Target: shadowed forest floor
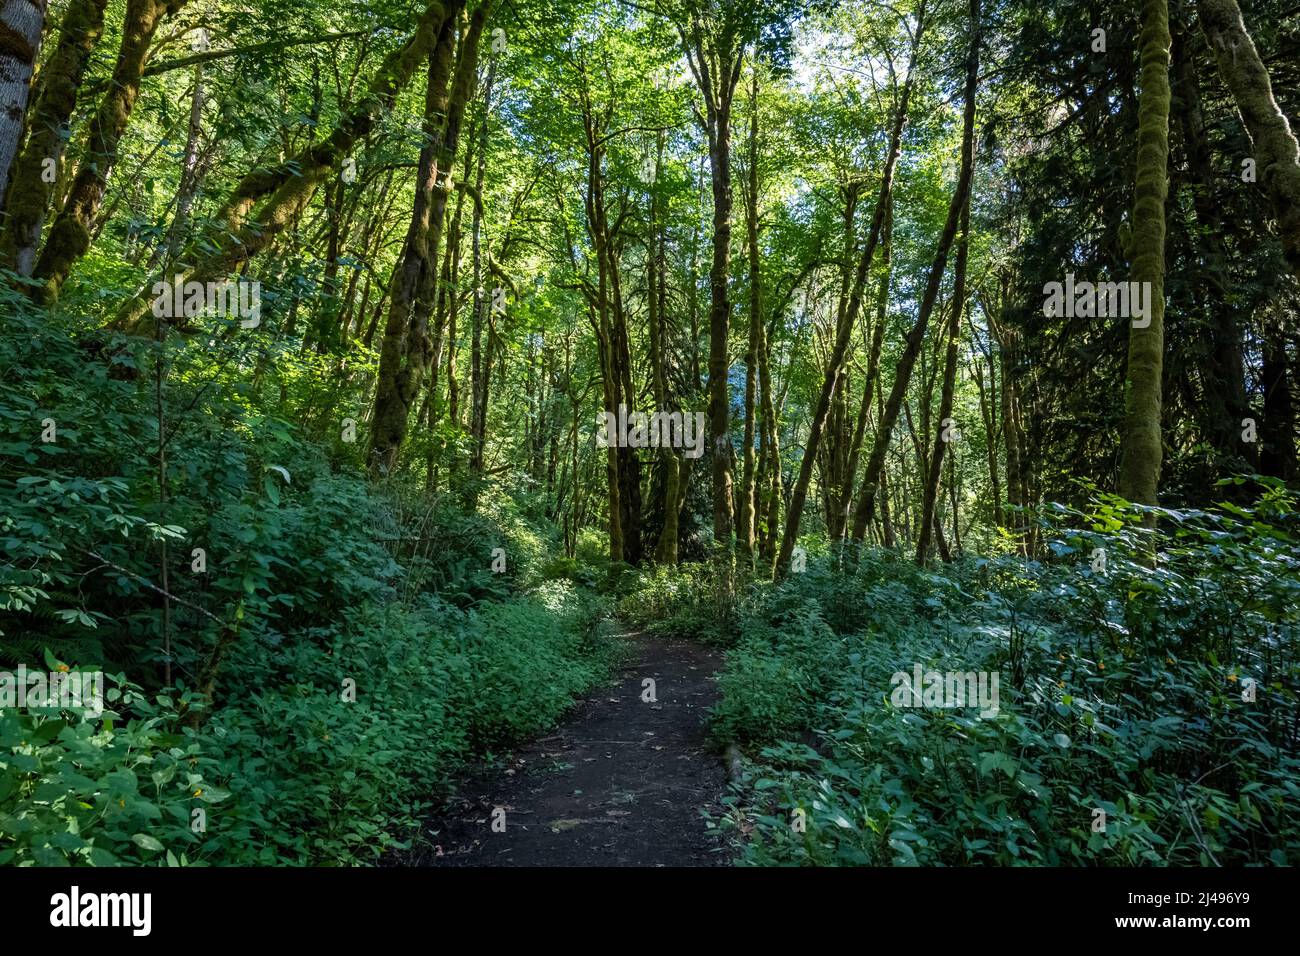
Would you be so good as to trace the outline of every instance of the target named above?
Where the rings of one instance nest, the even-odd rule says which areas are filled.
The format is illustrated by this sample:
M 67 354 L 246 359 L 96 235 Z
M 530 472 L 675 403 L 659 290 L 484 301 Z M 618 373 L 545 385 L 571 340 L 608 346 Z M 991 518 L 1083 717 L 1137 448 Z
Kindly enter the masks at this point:
M 524 747 L 498 766 L 461 784 L 442 810 L 424 829 L 435 850 L 422 850 L 409 862 L 427 866 L 705 866 L 726 864 L 728 858 L 717 840 L 707 832 L 701 810 L 716 809 L 727 778 L 723 764 L 706 740 L 705 715 L 718 696 L 714 676 L 722 662 L 719 652 L 688 642 L 631 634 L 624 636 L 630 652 L 619 683 L 593 691 L 555 732 Z M 493 810 L 499 807 L 505 810 L 505 832 L 493 832 Z M 646 677 L 654 679 L 655 702 L 643 700 Z

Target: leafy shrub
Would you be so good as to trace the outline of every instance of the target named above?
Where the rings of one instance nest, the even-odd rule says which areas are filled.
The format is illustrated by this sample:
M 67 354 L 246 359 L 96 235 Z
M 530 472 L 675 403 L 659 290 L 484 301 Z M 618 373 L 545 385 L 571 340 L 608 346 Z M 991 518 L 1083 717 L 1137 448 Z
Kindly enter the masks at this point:
M 180 732 L 177 707 L 187 701 L 164 698 L 152 702 L 120 674 L 107 678 L 106 710 L 94 720 L 55 711 L 0 710 L 0 865 L 136 865 L 166 862 L 173 865 L 189 863 L 186 846 L 196 839 L 190 829 L 195 808 L 213 812 L 230 794 L 208 781 L 214 765 L 193 736 Z
M 594 630 L 607 604 L 563 582 L 544 582 L 540 559 L 553 544 L 531 508 L 490 486 L 480 490 L 481 515 L 467 515 L 443 499 L 405 497 L 356 473 L 354 455 L 320 413 L 296 429 L 265 406 L 236 374 L 243 356 L 183 349 L 75 333 L 60 319 L 15 302 L 0 339 L 0 627 L 0 669 L 38 658 L 45 646 L 73 666 L 119 673 L 103 721 L 7 709 L 0 714 L 0 863 L 365 863 L 400 843 L 437 790 L 471 757 L 546 729 L 607 668 L 608 652 Z M 355 397 L 315 391 L 315 358 L 273 366 L 286 388 L 302 388 L 306 408 L 350 406 Z M 166 367 L 166 495 L 160 494 L 153 369 L 159 360 Z M 507 574 L 492 573 L 491 549 L 506 548 Z M 44 418 L 56 420 L 58 441 L 40 441 Z M 190 570 L 195 546 L 206 552 L 206 572 Z M 195 808 L 206 810 L 206 832 L 190 829 Z M 159 597 L 163 564 L 168 568 L 166 617 Z M 356 702 L 343 701 L 344 680 L 356 681 Z M 329 445 L 307 440 L 313 428 Z
M 1080 864 L 1133 865 L 1294 864 L 1300 857 L 1300 766 L 1296 744 L 1300 568 L 1293 497 L 1274 485 L 1251 512 L 1229 505 L 1214 513 L 1161 511 L 1170 530 L 1153 562 L 1151 535 L 1132 525 L 1130 508 L 1108 498 L 1087 514 L 1060 508 L 1049 561 L 981 560 L 927 573 L 869 553 L 855 577 L 808 578 L 769 594 L 770 613 L 785 615 L 778 635 L 743 642 L 729 655 L 716 729 L 768 743 L 718 824 L 729 829 L 753 823 L 742 857 L 750 864 Z M 1000 712 L 984 720 L 972 710 L 902 709 L 891 705 L 891 676 L 918 663 L 930 671 L 1000 671 Z M 871 615 L 865 630 L 811 654 L 805 639 L 790 640 L 790 600 L 803 601 L 807 620 L 822 620 L 821 598 L 852 588 Z M 815 728 L 816 747 L 791 737 L 795 728 Z M 1106 549 L 1106 571 L 1091 569 L 1098 547 Z M 805 830 L 790 825 L 796 807 L 804 811 Z M 1105 832 L 1093 830 L 1104 811 Z

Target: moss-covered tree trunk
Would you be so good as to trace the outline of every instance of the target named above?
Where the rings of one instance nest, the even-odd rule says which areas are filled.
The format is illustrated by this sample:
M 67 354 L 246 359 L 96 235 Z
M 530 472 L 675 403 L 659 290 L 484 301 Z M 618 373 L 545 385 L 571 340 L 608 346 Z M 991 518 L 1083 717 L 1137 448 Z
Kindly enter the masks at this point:
M 227 226 L 213 250 L 206 239 L 200 236 L 181 253 L 180 262 L 189 268 L 182 274 L 185 282 L 220 281 L 267 248 L 296 221 L 319 187 L 339 171 L 354 145 L 372 130 L 383 112 L 391 108 L 398 94 L 410 81 L 419 65 L 427 60 L 446 14 L 443 3 L 433 2 L 426 7 L 411 38 L 384 58 L 361 101 L 342 116 L 328 137 L 304 148 L 288 162 L 270 170 L 257 170 L 243 178 L 223 207 Z M 135 334 L 149 334 L 151 326 L 149 285 L 122 305 L 112 325 Z M 248 223 L 245 214 L 261 197 L 261 202 Z M 43 273 L 38 262 L 37 276 Z
M 771 336 L 764 330 L 759 357 L 759 388 L 766 453 L 766 490 L 764 532 L 761 543 L 761 557 L 770 574 L 775 565 L 777 538 L 782 498 L 782 479 L 779 434 L 776 415 L 776 404 L 771 375 Z
M 681 34 L 685 55 L 705 104 L 704 115 L 713 201 L 710 288 L 708 379 L 708 412 L 712 476 L 713 528 L 715 544 L 731 555 L 734 534 L 732 441 L 730 433 L 729 355 L 728 342 L 731 309 L 729 297 L 732 210 L 731 119 L 733 98 L 745 58 L 745 45 L 731 28 L 720 29 L 716 36 L 708 36 L 708 27 L 695 18 Z
M 108 175 L 116 161 L 118 146 L 127 126 L 138 96 L 142 75 L 155 33 L 162 22 L 182 8 L 187 0 L 128 0 L 122 32 L 122 39 L 110 83 L 89 126 L 84 156 L 33 270 L 33 276 L 41 282 L 40 297 L 49 302 L 57 298 L 74 265 L 89 249 L 92 228 L 106 189 Z
M 422 279 L 437 266 L 437 250 L 429 248 L 432 204 L 447 113 L 455 36 L 454 11 L 444 19 L 428 65 L 423 132 L 426 139 L 419 155 L 412 201 L 412 213 L 390 295 L 389 308 L 380 349 L 380 363 L 368 461 L 373 474 L 388 474 L 394 469 L 407 428 L 410 408 L 420 390 L 421 378 L 430 344 L 417 311 L 417 299 Z
M 1006 496 L 1005 523 L 1017 542 L 1022 554 L 1025 550 L 1025 541 L 1022 534 L 1023 517 L 1019 509 L 1029 502 L 1024 490 L 1026 484 L 1021 452 L 1023 444 L 1019 406 L 1019 388 L 1016 370 L 1019 365 L 1019 337 L 1009 317 L 1011 278 L 1005 270 L 998 277 L 999 294 L 997 312 L 987 314 L 990 329 L 996 344 L 998 369 L 1001 385 L 998 401 L 1005 460 Z
M 1247 30 L 1237 0 L 1198 0 L 1197 7 L 1202 27 L 1212 48 L 1224 83 L 1231 92 L 1254 146 L 1257 174 L 1275 209 L 1284 252 L 1294 274 L 1300 278 L 1300 145 L 1273 93 L 1269 74 Z M 1166 14 L 1164 30 L 1168 32 Z
M 483 335 L 488 318 L 488 309 L 495 306 L 484 287 L 486 272 L 483 250 L 484 208 L 482 199 L 485 183 L 491 117 L 490 113 L 496 63 L 495 58 L 488 67 L 481 109 L 482 114 L 478 129 L 478 149 L 474 187 L 475 197 L 470 236 L 473 303 L 471 325 L 471 368 L 470 470 L 476 479 L 482 479 L 485 466 L 487 403 L 490 355 L 485 354 Z M 491 352 L 489 335 L 487 352 Z M 471 489 L 477 491 L 477 480 Z
M 671 412 L 666 364 L 668 341 L 666 315 L 666 287 L 665 236 L 660 214 L 660 195 L 658 186 L 665 145 L 665 135 L 661 130 L 656 139 L 655 173 L 649 189 L 649 222 L 647 252 L 647 291 L 649 342 L 654 400 L 657 411 Z M 657 564 L 676 565 L 678 558 L 679 514 L 678 506 L 680 467 L 677 451 L 664 443 L 657 452 L 661 470 L 659 487 L 662 524 L 654 555 Z
M 856 476 L 873 400 L 879 389 L 878 385 L 881 354 L 888 311 L 888 303 L 892 269 L 892 196 L 887 199 L 886 217 L 881 244 L 880 278 L 877 291 L 876 314 L 869 345 L 868 362 L 862 397 L 847 465 L 844 471 L 836 505 L 838 528 L 838 537 L 842 541 L 848 537 L 850 513 L 854 480 Z
M 738 514 L 738 548 L 744 559 L 752 564 L 755 542 L 756 512 L 756 462 L 755 453 L 757 366 L 762 349 L 763 326 L 761 308 L 761 278 L 758 235 L 759 193 L 758 155 L 758 76 L 756 68 L 752 77 L 750 95 L 750 124 L 747 162 L 746 211 L 746 246 L 748 262 L 749 297 L 749 333 L 745 356 L 746 373 L 744 398 L 743 461 Z
M 965 294 L 965 282 L 969 243 L 969 196 L 962 212 L 961 232 L 954 269 L 954 291 L 947 332 L 947 343 L 944 365 L 938 429 L 934 429 L 934 439 L 924 491 L 922 517 L 917 544 L 916 559 L 919 564 L 925 564 L 929 557 L 931 530 L 937 523 L 936 511 L 943 464 L 950 440 L 955 433 L 949 431 L 948 422 L 952 415 L 960 333 Z M 953 514 L 954 531 L 958 534 L 957 515 Z M 944 560 L 949 560 L 950 556 L 944 547 L 943 553 Z
M 2 190 L 5 216 L 0 236 L 0 265 L 27 277 L 32 274 L 53 186 L 53 177 L 48 173 L 59 165 L 88 62 L 102 34 L 106 0 L 72 0 L 64 15 L 56 48 L 42 68 L 38 93 L 30 112 L 28 124 L 30 132 L 26 143 L 12 165 L 8 191 Z
M 1131 281 L 1150 285 L 1148 319 L 1130 321 L 1118 492 L 1125 498 L 1144 505 L 1156 504 L 1162 458 L 1162 391 L 1166 200 L 1168 189 L 1168 136 L 1170 105 L 1169 75 L 1171 42 L 1167 0 L 1144 0 L 1139 48 L 1141 67 L 1136 183 L 1132 227 L 1132 252 Z

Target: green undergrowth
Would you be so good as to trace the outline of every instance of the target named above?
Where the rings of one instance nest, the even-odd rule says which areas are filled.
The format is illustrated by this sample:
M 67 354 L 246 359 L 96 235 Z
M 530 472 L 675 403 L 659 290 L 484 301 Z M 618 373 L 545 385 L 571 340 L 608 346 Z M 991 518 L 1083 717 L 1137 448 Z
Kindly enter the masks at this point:
M 599 629 L 611 602 L 580 583 L 547 575 L 544 557 L 557 549 L 554 529 L 504 483 L 481 489 L 475 514 L 449 495 L 411 496 L 366 479 L 359 466 L 360 448 L 339 442 L 335 425 L 291 426 L 283 403 L 317 407 L 317 379 L 268 365 L 264 394 L 248 388 L 231 371 L 255 359 L 241 353 L 158 352 L 156 346 L 70 333 L 55 317 L 6 306 L 0 353 L 0 671 L 34 667 L 107 672 L 108 690 L 102 715 L 8 707 L 0 711 L 0 864 L 365 864 L 403 843 L 437 793 L 462 766 L 549 728 L 579 694 L 609 673 L 611 649 Z M 156 362 L 167 362 L 163 429 L 158 425 Z M 359 403 L 364 381 L 355 394 L 330 398 L 342 414 Z M 161 494 L 157 450 L 160 433 L 166 446 L 165 495 Z M 500 547 L 506 567 L 491 566 Z
M 894 554 L 868 551 L 855 571 L 832 570 L 822 561 L 767 592 L 742 621 L 740 640 L 728 655 L 712 726 L 718 740 L 740 740 L 753 758 L 716 824 L 736 840 L 743 863 L 793 865 L 1293 865 L 1300 860 L 1300 760 L 1297 756 L 1300 613 L 1300 555 L 1295 498 L 1273 485 L 1254 508 L 1162 512 L 1158 557 L 1121 502 L 1104 500 L 1084 514 L 1059 507 L 1051 517 L 1046 559 L 969 560 L 927 571 Z M 926 671 L 999 674 L 998 713 L 981 718 L 977 708 L 908 708 L 893 675 L 912 675 L 916 663 Z

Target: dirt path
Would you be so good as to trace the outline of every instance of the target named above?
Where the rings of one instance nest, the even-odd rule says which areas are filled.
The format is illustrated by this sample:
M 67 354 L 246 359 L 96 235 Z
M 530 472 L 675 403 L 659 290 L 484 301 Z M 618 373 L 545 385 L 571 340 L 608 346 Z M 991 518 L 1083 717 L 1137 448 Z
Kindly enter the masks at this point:
M 718 697 L 713 675 L 722 663 L 720 653 L 689 643 L 633 634 L 624 636 L 632 653 L 618 684 L 601 688 L 582 700 L 556 732 L 516 752 L 506 765 L 462 784 L 441 815 L 426 825 L 426 837 L 439 848 L 422 853 L 411 863 L 427 866 L 709 866 L 728 862 L 718 843 L 706 832 L 701 809 L 718 807 L 726 776 L 719 756 L 707 747 L 703 723 L 707 709 Z M 492 823 L 498 807 L 504 810 L 505 832 L 494 832 Z M 644 701 L 646 677 L 654 681 L 655 702 Z

